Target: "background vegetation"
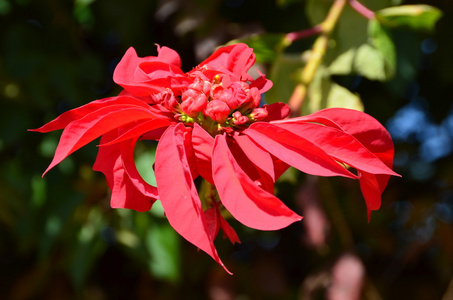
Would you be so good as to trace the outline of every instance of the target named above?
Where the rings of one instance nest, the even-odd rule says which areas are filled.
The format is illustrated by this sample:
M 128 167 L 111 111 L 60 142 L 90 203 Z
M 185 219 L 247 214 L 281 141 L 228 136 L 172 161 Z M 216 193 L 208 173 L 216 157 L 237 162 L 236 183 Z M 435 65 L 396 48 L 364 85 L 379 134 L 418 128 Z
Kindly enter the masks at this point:
M 253 34 L 266 33 L 259 38 L 245 38 L 259 53 L 260 68 L 275 82 L 274 90 L 265 96 L 268 101 L 288 101 L 297 82 L 296 75 L 309 56 L 300 54 L 312 48 L 316 36 L 296 41 L 283 53 L 276 45 L 284 33 L 310 28 L 323 20 L 332 0 L 176 0 L 172 1 L 76 0 L 0 0 L 0 278 L 1 299 L 324 299 L 335 280 L 340 261 L 358 270 L 364 285 L 361 296 L 367 299 L 453 299 L 453 119 L 452 94 L 453 90 L 453 3 L 448 0 L 433 0 L 428 3 L 442 10 L 443 16 L 436 24 L 425 17 L 398 21 L 401 26 L 385 26 L 384 34 L 367 32 L 367 20 L 349 8 L 345 9 L 334 32 L 324 61 L 313 80 L 304 112 L 316 109 L 328 102 L 343 99 L 350 105 L 360 107 L 386 125 L 394 138 L 396 147 L 395 170 L 404 177 L 392 179 L 383 197 L 382 208 L 373 214 L 368 225 L 365 205 L 357 182 L 335 178 L 314 178 L 290 172 L 277 184 L 278 195 L 306 219 L 279 232 L 258 232 L 233 223 L 242 241 L 241 245 L 230 245 L 224 239 L 216 241 L 223 260 L 236 275 L 230 277 L 206 255 L 178 236 L 169 225 L 158 206 L 145 213 L 110 208 L 108 191 L 103 175 L 90 170 L 96 154 L 95 143 L 78 151 L 41 179 L 41 175 L 50 162 L 60 133 L 41 135 L 26 130 L 38 127 L 65 111 L 93 100 L 117 94 L 121 89 L 112 82 L 112 71 L 128 47 L 133 46 L 140 56 L 156 55 L 155 43 L 178 50 L 186 72 L 209 55 L 215 47 Z M 153 149 L 137 147 L 137 162 L 143 175 L 152 180 Z M 373 10 L 401 4 L 416 4 L 422 1 L 370 0 L 362 2 Z M 362 56 L 356 51 L 365 44 Z M 396 54 L 396 63 L 392 62 L 393 48 Z

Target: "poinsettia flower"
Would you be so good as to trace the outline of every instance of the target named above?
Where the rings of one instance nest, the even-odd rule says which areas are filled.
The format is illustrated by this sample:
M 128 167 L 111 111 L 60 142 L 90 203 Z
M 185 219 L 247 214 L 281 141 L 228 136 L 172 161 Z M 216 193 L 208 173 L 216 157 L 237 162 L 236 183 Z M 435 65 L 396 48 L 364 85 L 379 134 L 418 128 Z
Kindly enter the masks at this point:
M 288 119 L 289 109 L 286 104 L 278 103 L 259 107 L 261 95 L 273 85 L 261 72 L 255 80 L 247 72 L 255 61 L 254 51 L 243 43 L 220 48 L 194 69 L 185 73 L 181 69 L 181 60 L 176 52 L 166 47 L 158 47 L 158 55 L 140 58 L 131 47 L 116 68 L 113 78 L 123 89 L 119 96 L 97 100 L 64 113 L 54 120 L 33 131 L 43 132 L 64 129 L 48 171 L 72 153 L 101 136 L 98 154 L 93 169 L 104 173 L 112 193 L 111 207 L 148 211 L 156 200 L 160 200 L 169 223 L 183 237 L 208 254 L 224 268 L 213 242 L 220 231 L 234 243 L 240 240 L 224 217 L 226 211 L 245 226 L 261 230 L 277 230 L 303 219 L 274 195 L 274 184 L 287 167 L 292 166 L 308 174 L 322 176 L 340 176 L 359 180 L 369 214 L 379 208 L 382 194 L 391 175 L 397 175 L 392 169 L 393 145 L 389 134 L 379 122 L 367 114 L 349 109 L 331 108 L 306 116 Z M 138 140 L 158 140 L 155 162 L 156 187 L 146 183 L 137 171 L 134 160 L 134 147 Z M 194 181 L 200 175 L 211 189 L 209 194 L 200 196 Z

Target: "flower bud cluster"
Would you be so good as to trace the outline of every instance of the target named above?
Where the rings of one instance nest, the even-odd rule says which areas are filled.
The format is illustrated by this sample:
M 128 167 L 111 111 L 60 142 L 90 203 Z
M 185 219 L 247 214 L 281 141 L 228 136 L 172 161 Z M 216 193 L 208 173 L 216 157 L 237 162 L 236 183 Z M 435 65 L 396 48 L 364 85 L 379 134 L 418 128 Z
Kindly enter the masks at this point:
M 164 106 L 177 113 L 179 120 L 185 115 L 184 120 L 205 121 L 210 119 L 217 124 L 224 126 L 238 126 L 255 121 L 264 120 L 267 116 L 267 110 L 259 107 L 261 97 L 258 88 L 249 86 L 245 81 L 232 81 L 228 75 L 214 75 L 210 81 L 202 74 L 197 74 L 194 80 L 180 96 L 175 98 L 172 93 L 162 94 L 161 97 Z M 179 98 L 179 102 L 175 99 Z

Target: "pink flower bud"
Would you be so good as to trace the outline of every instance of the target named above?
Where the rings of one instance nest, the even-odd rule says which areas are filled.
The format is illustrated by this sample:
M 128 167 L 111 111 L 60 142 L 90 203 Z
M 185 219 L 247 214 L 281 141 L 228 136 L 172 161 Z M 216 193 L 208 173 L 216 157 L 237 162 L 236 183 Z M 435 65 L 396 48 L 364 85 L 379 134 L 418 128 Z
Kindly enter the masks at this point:
M 209 102 L 208 102 L 206 107 L 204 111 L 205 115 L 207 115 L 216 122 L 220 124 L 224 123 L 227 119 L 230 112 L 230 110 L 228 106 L 225 102 L 218 100 L 213 100 Z
M 242 125 L 249 121 L 248 117 L 247 116 L 243 116 L 240 111 L 235 111 L 232 116 L 233 116 L 233 124 L 238 125 Z
M 261 96 L 259 91 L 256 87 L 252 87 L 252 88 L 245 90 L 247 94 L 247 98 L 245 102 L 241 105 L 243 111 L 247 110 L 251 108 L 255 108 L 259 107 L 260 103 Z
M 202 93 L 198 93 L 194 90 L 187 90 L 183 95 L 183 100 L 181 104 L 180 105 L 181 110 L 186 114 L 191 117 L 196 117 L 199 113 L 200 112 L 204 110 L 207 104 L 207 99 L 206 95 Z
M 250 115 L 251 116 L 253 120 L 258 121 L 265 119 L 268 115 L 268 111 L 264 108 L 255 108 Z
M 252 107 L 259 107 L 260 102 L 261 98 L 260 92 L 259 91 L 256 87 L 252 87 L 250 90 L 249 95 L 250 102 L 254 104 L 253 105 Z
M 247 101 L 249 88 L 248 84 L 243 82 L 234 82 L 228 87 L 232 90 L 234 98 L 237 100 L 238 104 L 238 106 L 240 106 Z
M 173 91 L 169 89 L 166 89 L 161 92 L 160 93 L 151 95 L 152 101 L 153 99 L 153 104 L 161 104 L 165 107 L 171 111 L 175 111 L 177 106 L 178 106 L 178 102 L 176 98 L 173 93 Z
M 213 100 L 217 100 L 225 102 L 231 110 L 232 110 L 238 107 L 238 102 L 234 96 L 232 90 L 223 88 L 221 85 L 216 85 L 211 91 L 211 96 Z
M 207 95 L 210 92 L 211 88 L 211 83 L 207 81 L 202 80 L 201 78 L 197 77 L 194 83 L 190 84 L 188 88 L 191 89 L 201 92 Z
M 193 89 L 189 89 L 185 91 L 184 91 L 182 95 L 182 100 L 183 102 L 191 98 L 195 98 L 201 93 Z

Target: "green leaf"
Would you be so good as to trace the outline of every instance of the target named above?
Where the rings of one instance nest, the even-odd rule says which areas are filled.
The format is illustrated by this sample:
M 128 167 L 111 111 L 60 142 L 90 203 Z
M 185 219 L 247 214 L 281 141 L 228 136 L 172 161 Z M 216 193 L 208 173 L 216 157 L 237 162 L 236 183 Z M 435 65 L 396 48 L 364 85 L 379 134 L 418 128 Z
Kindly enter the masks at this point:
M 396 27 L 403 26 L 411 28 L 415 30 L 422 30 L 429 31 L 433 30 L 436 23 L 442 15 L 442 11 L 432 6 L 426 5 L 401 5 L 403 6 L 398 6 L 386 8 L 378 11 L 376 13 L 377 18 L 385 25 L 391 27 Z
M 283 51 L 288 45 L 285 38 L 286 34 L 282 33 L 265 33 L 263 34 L 256 34 L 246 37 L 239 39 L 231 40 L 228 44 L 244 43 L 253 49 L 256 56 L 256 61 L 259 63 L 272 63 L 276 59 L 277 55 Z
M 377 50 L 378 50 L 384 62 L 384 71 L 385 79 L 389 79 L 393 77 L 395 73 L 396 69 L 396 50 L 394 44 L 390 35 L 389 31 L 385 28 L 376 20 L 373 19 L 369 21 L 368 28 L 368 34 L 371 39 L 370 43 Z
M 387 29 L 381 26 L 377 20 L 371 19 L 368 23 L 367 31 L 364 30 L 366 23 L 359 26 L 363 28 L 356 31 L 355 41 L 346 46 L 344 43 L 337 46 L 332 53 L 338 55 L 335 57 L 331 57 L 331 62 L 329 66 L 329 70 L 330 74 L 339 75 L 345 75 L 353 73 L 363 76 L 371 80 L 385 81 L 390 79 L 395 75 L 396 67 L 396 52 L 394 44 Z M 356 27 L 360 24 L 356 22 Z M 340 49 L 344 49 L 342 53 Z
M 287 103 L 297 83 L 300 76 L 300 73 L 304 64 L 300 54 L 280 54 L 276 59 L 269 74 L 269 79 L 273 82 L 273 86 L 265 95 L 267 103 L 283 102 Z
M 364 44 L 357 49 L 354 61 L 354 65 L 353 67 L 356 72 L 357 73 L 371 80 L 378 80 L 383 81 L 386 79 L 385 72 L 385 65 L 383 57 L 377 49 L 368 44 Z
M 334 107 L 348 108 L 363 111 L 363 105 L 359 96 L 354 94 L 344 87 L 332 81 L 328 71 L 325 67 L 321 66 L 318 70 L 313 81 L 309 87 L 308 93 L 308 97 L 304 103 L 303 108 L 303 115 L 311 114 L 322 109 Z
M 355 48 L 351 48 L 346 51 L 342 53 L 330 64 L 329 69 L 329 70 L 331 74 L 340 75 L 345 75 L 349 74 L 353 72 L 353 65 L 356 54 L 356 48 L 354 47 Z
M 324 61 L 325 65 L 329 66 L 331 74 L 342 75 L 349 74 L 353 72 L 358 73 L 353 68 L 357 49 L 362 45 L 368 43 L 367 19 L 364 18 L 348 6 L 346 6 L 337 24 L 329 44 Z

